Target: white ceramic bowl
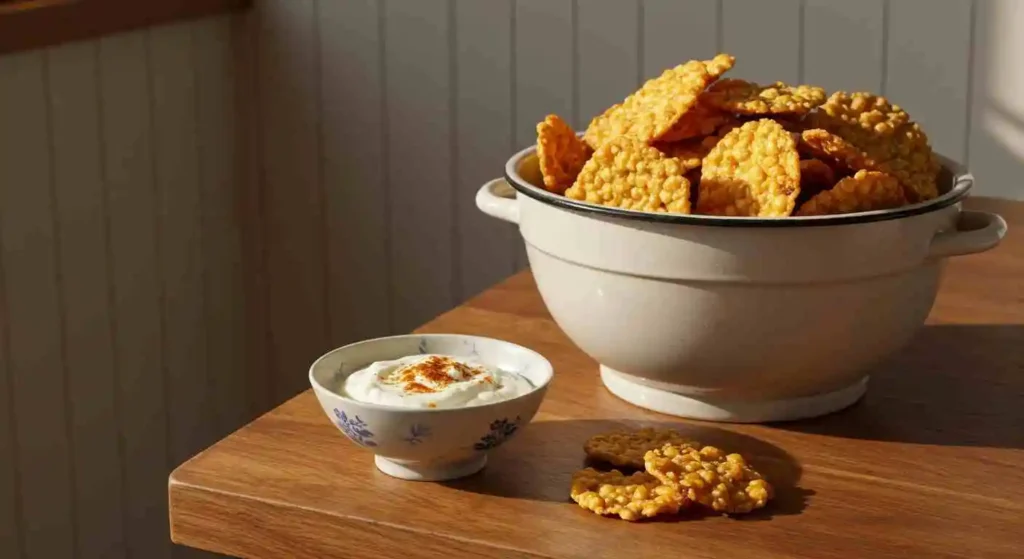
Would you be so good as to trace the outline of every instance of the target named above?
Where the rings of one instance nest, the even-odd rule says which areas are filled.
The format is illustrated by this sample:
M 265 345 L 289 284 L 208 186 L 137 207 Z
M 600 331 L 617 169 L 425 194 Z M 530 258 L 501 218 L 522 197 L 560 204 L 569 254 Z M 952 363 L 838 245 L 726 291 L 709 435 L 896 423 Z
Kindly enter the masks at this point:
M 769 219 L 645 213 L 580 203 L 543 190 L 533 147 L 514 155 L 506 165 L 505 178 L 488 182 L 477 192 L 476 203 L 485 214 L 518 224 L 540 294 L 554 319 L 578 347 L 599 362 L 602 381 L 612 393 L 636 405 L 668 414 L 715 421 L 756 422 L 796 419 L 824 414 L 852 404 L 864 394 L 869 369 L 906 344 L 927 318 L 936 294 L 944 258 L 983 251 L 999 244 L 1007 225 L 998 214 L 962 210 L 959 203 L 974 183 L 968 171 L 944 157 L 939 198 L 898 209 L 833 216 Z
M 309 379 L 318 401 L 330 420 L 355 444 L 374 451 L 376 467 L 386 474 L 403 479 L 426 481 L 448 480 L 471 475 L 485 467 L 488 452 L 508 441 L 532 420 L 544 397 L 553 373 L 552 365 L 540 354 L 512 343 L 489 338 L 443 334 L 423 334 L 396 336 L 363 341 L 336 349 L 319 358 L 310 368 Z M 524 376 L 533 386 L 533 390 L 512 399 L 477 406 L 449 409 L 412 409 L 359 402 L 345 395 L 341 389 L 348 375 L 374 362 L 427 353 L 476 358 L 487 365 Z

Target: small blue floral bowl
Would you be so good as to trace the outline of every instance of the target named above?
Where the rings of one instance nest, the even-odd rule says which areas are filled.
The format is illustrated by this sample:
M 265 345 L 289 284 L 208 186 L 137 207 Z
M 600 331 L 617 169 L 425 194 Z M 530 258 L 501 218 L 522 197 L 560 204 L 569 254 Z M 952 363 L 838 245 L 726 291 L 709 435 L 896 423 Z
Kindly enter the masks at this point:
M 481 337 L 446 334 L 424 334 L 387 337 L 359 342 L 336 349 L 319 358 L 310 368 L 309 379 L 317 399 L 330 420 L 353 442 L 374 452 L 376 467 L 385 474 L 402 479 L 424 481 L 450 480 L 474 474 L 485 467 L 489 451 L 507 442 L 531 421 L 541 404 L 553 375 L 553 369 L 549 361 L 534 351 L 509 342 Z M 344 394 L 343 386 L 348 375 L 374 362 L 395 359 L 416 354 L 437 354 L 455 357 L 472 357 L 487 365 L 522 376 L 532 384 L 532 390 L 511 399 L 477 406 L 447 409 L 401 408 L 357 401 Z

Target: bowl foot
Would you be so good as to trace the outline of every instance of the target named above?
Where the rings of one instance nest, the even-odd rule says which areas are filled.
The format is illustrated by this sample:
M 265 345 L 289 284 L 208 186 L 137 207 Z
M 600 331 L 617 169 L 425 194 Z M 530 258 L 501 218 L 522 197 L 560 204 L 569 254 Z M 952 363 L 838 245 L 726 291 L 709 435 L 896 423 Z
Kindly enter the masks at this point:
M 706 401 L 698 397 L 686 396 L 670 391 L 639 384 L 628 376 L 602 365 L 600 369 L 602 382 L 612 394 L 636 406 L 665 414 L 700 420 L 736 423 L 758 423 L 804 419 L 823 415 L 843 409 L 855 403 L 865 394 L 868 380 L 866 376 L 845 387 L 831 392 L 799 398 L 753 402 L 728 402 Z
M 419 462 L 401 462 L 392 460 L 379 456 L 375 456 L 374 463 L 378 470 L 390 476 L 404 480 L 419 481 L 445 481 L 469 476 L 478 472 L 486 466 L 487 460 L 487 454 L 481 454 L 462 461 L 439 463 L 433 462 L 429 463 Z

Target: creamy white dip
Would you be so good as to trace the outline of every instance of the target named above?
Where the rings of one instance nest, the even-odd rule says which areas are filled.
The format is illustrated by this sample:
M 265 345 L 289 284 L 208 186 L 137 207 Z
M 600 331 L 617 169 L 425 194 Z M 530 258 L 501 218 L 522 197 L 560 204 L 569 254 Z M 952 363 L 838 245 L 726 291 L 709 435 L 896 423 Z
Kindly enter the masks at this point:
M 474 359 L 461 357 L 457 359 L 449 356 L 428 354 L 409 356 L 394 360 L 376 362 L 349 375 L 344 382 L 343 390 L 350 397 L 358 401 L 383 405 L 416 408 L 452 408 L 473 406 L 510 399 L 529 392 L 533 387 L 529 381 L 520 375 L 485 365 Z

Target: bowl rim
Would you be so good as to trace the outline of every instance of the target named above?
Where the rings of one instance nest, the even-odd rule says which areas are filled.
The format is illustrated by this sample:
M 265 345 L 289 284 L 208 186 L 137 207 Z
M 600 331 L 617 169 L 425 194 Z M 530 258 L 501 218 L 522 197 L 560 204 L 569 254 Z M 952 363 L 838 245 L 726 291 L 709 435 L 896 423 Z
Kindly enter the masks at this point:
M 420 414 L 459 413 L 469 410 L 480 410 L 508 404 L 546 390 L 554 375 L 554 368 L 552 363 L 540 353 L 527 347 L 505 340 L 483 336 L 451 333 L 425 333 L 423 334 L 401 334 L 365 339 L 332 349 L 319 357 L 310 365 L 308 375 L 309 382 L 315 390 L 323 391 L 356 406 L 380 411 L 404 414 Z M 539 358 L 539 362 L 545 365 L 546 375 L 542 382 L 533 385 L 532 389 L 514 397 L 478 405 L 447 408 L 418 408 L 394 406 L 361 401 L 326 387 L 315 378 L 314 373 L 320 363 L 332 355 L 362 345 L 370 345 L 384 341 L 403 338 L 454 338 L 480 340 L 502 344 L 527 352 Z
M 948 191 L 937 197 L 927 201 L 891 209 L 822 216 L 789 216 L 782 218 L 738 217 L 691 214 L 655 213 L 604 206 L 575 200 L 551 192 L 527 182 L 519 173 L 519 167 L 524 160 L 534 154 L 537 148 L 533 145 L 525 148 L 511 156 L 505 163 L 504 178 L 516 192 L 545 204 L 579 213 L 653 223 L 722 227 L 757 228 L 801 227 L 815 227 L 858 224 L 901 219 L 937 211 L 957 203 L 967 196 L 974 183 L 974 177 L 965 166 L 946 156 L 936 153 L 939 164 L 953 176 L 953 185 Z

